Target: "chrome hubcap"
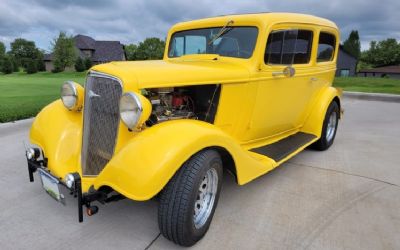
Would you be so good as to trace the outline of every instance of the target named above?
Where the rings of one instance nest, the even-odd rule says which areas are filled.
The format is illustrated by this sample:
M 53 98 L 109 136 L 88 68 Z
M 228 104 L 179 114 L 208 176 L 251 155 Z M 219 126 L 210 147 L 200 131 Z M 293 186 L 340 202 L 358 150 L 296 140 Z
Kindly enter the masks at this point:
M 206 222 L 210 215 L 213 208 L 218 187 L 218 176 L 217 172 L 214 168 L 210 168 L 206 173 L 201 182 L 198 191 L 197 197 L 195 203 L 194 210 L 194 214 L 193 218 L 194 224 L 197 229 L 202 227 Z
M 336 128 L 337 122 L 337 114 L 336 112 L 332 112 L 329 118 L 329 119 L 326 130 L 326 139 L 328 142 L 332 140 L 334 136 Z

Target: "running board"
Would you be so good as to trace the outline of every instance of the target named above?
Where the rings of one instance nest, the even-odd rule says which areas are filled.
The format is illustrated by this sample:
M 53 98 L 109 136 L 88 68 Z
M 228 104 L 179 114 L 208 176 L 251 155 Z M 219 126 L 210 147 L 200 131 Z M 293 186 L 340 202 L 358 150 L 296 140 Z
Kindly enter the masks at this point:
M 308 133 L 299 132 L 289 136 L 281 140 L 271 144 L 256 148 L 251 149 L 250 151 L 256 153 L 263 155 L 272 159 L 276 162 L 279 162 L 300 148 L 309 143 L 317 138 L 316 136 Z

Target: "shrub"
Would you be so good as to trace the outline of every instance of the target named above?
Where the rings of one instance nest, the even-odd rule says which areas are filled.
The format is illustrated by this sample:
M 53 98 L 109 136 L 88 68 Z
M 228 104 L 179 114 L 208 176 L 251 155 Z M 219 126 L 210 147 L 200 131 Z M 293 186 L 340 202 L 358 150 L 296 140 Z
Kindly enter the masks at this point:
M 87 70 L 91 68 L 92 66 L 92 60 L 91 62 L 90 58 L 85 58 L 84 63 L 86 71 Z
M 1 70 L 4 74 L 9 74 L 13 72 L 13 64 L 11 60 L 7 55 L 6 57 L 4 57 L 2 65 Z
M 37 65 L 37 64 L 36 60 L 31 59 L 27 59 L 29 60 L 26 60 L 26 72 L 29 74 L 33 74 L 38 72 Z
M 37 62 L 37 70 L 43 72 L 41 71 L 46 71 L 45 64 L 43 60 L 44 59 L 38 59 Z
M 81 57 L 80 58 L 79 56 L 75 62 L 75 70 L 78 72 L 82 72 L 86 69 L 83 61 Z
M 10 59 L 13 65 L 13 72 L 19 72 L 20 68 L 18 62 L 14 57 L 10 57 Z

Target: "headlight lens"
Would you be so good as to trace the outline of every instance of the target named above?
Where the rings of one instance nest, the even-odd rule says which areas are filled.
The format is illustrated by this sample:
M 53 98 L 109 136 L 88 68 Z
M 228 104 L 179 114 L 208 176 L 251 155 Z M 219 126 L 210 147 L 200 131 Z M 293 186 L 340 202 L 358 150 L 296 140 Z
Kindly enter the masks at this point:
M 128 128 L 131 129 L 135 128 L 138 124 L 140 118 L 143 111 L 143 107 L 139 97 L 138 95 L 132 92 L 128 92 L 124 94 L 123 95 L 120 100 L 120 113 L 121 119 Z
M 74 184 L 75 180 L 74 176 L 72 175 L 74 174 L 67 174 L 65 177 L 64 181 L 68 188 L 72 188 Z
M 77 88 L 75 83 L 71 81 L 68 81 L 64 83 L 61 88 L 61 98 L 64 105 L 67 109 L 72 110 L 75 108 L 78 102 L 78 93 Z
M 26 157 L 30 160 L 34 159 L 38 159 L 40 156 L 40 149 L 36 148 L 28 148 L 26 151 Z

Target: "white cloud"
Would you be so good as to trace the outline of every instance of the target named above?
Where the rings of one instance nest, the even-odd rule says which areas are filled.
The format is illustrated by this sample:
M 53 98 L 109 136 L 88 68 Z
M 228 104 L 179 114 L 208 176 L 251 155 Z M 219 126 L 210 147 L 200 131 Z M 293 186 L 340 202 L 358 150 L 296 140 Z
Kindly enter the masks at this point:
M 317 0 L 299 0 L 295 1 L 287 0 L 273 1 L 251 0 L 219 0 L 199 0 L 195 1 L 175 0 L 164 1 L 160 0 L 118 0 L 114 1 L 102 0 L 83 1 L 79 0 L 65 0 L 61 1 L 51 0 L 2 0 L 0 4 L 0 40 L 7 44 L 17 37 L 23 37 L 35 41 L 40 48 L 49 50 L 51 40 L 57 35 L 60 30 L 75 34 L 81 33 L 103 40 L 119 40 L 124 43 L 138 42 L 147 37 L 156 37 L 165 38 L 169 27 L 177 22 L 224 14 L 269 11 L 278 11 L 308 13 L 327 18 L 337 23 L 342 33 L 342 39 L 347 37 L 349 32 L 353 29 L 359 30 L 363 48 L 367 49 L 370 40 L 381 40 L 391 36 L 400 40 L 400 32 L 398 18 L 398 12 L 400 8 L 400 1 L 396 0 L 367 1 L 357 0 L 350 1 L 342 0 L 323 1 Z

